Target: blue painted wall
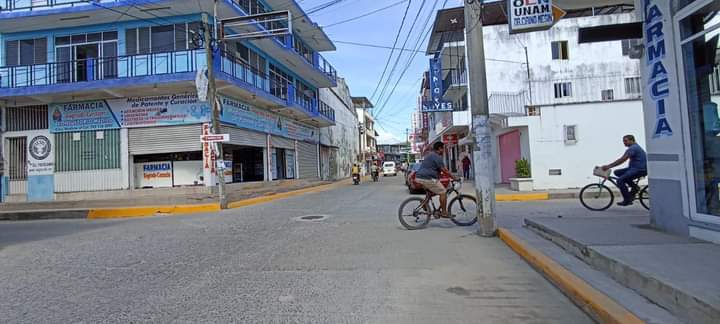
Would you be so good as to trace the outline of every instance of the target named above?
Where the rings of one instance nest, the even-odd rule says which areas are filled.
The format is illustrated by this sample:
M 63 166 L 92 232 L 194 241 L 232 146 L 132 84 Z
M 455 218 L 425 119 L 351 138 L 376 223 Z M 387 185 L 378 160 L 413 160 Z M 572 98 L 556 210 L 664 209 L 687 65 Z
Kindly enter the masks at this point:
M 27 201 L 52 201 L 54 198 L 54 175 L 41 175 L 37 176 L 28 176 L 27 193 Z

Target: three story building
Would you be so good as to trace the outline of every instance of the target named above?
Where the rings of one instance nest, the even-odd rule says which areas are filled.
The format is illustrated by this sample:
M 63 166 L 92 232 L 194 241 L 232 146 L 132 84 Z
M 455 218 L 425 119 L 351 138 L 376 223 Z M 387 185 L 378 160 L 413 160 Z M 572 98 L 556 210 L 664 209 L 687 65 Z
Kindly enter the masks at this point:
M 9 201 L 65 199 L 68 193 L 85 192 L 84 199 L 111 196 L 114 190 L 188 186 L 212 188 L 217 185 L 218 166 L 224 170 L 227 182 L 270 181 L 284 179 L 314 179 L 319 177 L 319 129 L 335 124 L 332 108 L 319 99 L 318 89 L 336 86 L 336 70 L 318 53 L 336 49 L 327 35 L 309 19 L 297 3 L 279 0 L 157 1 L 104 0 L 98 1 L 27 1 L 8 1 L 0 10 L 0 109 L 2 113 L 3 196 Z M 208 65 L 202 37 L 206 28 L 212 30 L 216 11 L 218 20 L 270 12 L 289 10 L 292 28 L 290 34 L 270 35 L 271 23 L 255 20 L 239 29 L 223 31 L 227 33 L 254 33 L 263 37 L 220 42 L 213 40 L 212 65 Z M 224 156 L 218 157 L 213 143 L 201 143 L 201 136 L 210 133 L 211 109 L 209 103 L 199 100 L 196 79 L 201 79 L 209 67 L 215 72 L 221 112 L 222 133 L 229 134 L 229 141 L 222 143 Z M 210 25 L 202 24 L 204 14 Z

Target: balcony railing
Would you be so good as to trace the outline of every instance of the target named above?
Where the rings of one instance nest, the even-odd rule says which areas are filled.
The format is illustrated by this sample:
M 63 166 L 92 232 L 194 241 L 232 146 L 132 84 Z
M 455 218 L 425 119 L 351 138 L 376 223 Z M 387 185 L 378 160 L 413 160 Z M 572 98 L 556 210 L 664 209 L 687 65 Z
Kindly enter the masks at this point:
M 29 10 L 30 11 L 34 10 L 58 7 L 92 6 L 91 1 L 83 0 L 33 0 L 4 0 L 4 6 L 0 7 L 0 12 Z M 104 3 L 111 2 L 117 2 L 121 0 L 96 0 L 92 2 Z
M 157 53 L 86 59 L 31 65 L 0 67 L 0 88 L 15 88 L 41 86 L 128 78 L 161 75 L 197 71 L 198 67 L 207 66 L 204 50 L 184 50 L 186 51 L 165 52 Z
M 319 114 L 327 119 L 333 121 L 334 123 L 335 119 L 335 111 L 330 106 L 323 102 L 319 105 Z
M 449 72 L 443 81 L 443 95 L 452 87 L 461 86 L 467 84 L 467 70 L 460 71 L 456 69 L 449 69 L 445 71 Z

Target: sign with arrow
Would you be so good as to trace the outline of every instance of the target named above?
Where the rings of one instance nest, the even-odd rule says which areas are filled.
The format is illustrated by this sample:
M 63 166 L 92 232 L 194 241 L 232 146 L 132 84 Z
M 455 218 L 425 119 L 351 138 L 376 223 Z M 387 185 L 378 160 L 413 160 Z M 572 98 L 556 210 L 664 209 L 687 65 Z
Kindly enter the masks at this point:
M 508 0 L 508 23 L 511 34 L 535 31 L 546 30 L 550 28 L 567 14 L 565 11 L 552 3 L 552 0 Z
M 225 142 L 229 142 L 230 138 L 229 134 L 210 134 L 206 135 L 201 135 L 201 142 L 206 143 Z

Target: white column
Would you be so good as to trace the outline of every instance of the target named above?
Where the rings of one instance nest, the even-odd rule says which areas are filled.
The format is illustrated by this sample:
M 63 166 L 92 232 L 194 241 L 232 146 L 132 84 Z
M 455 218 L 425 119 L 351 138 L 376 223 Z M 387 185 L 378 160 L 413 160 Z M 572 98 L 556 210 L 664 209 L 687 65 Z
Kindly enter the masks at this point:
M 134 167 L 131 163 L 131 157 L 129 153 L 129 132 L 127 128 L 120 128 L 120 137 L 121 153 L 120 160 L 121 162 L 120 169 L 123 181 L 122 184 L 122 188 L 127 189 L 131 189 L 131 187 L 134 183 L 134 179 L 131 178 L 134 177 L 134 173 L 130 168 Z

